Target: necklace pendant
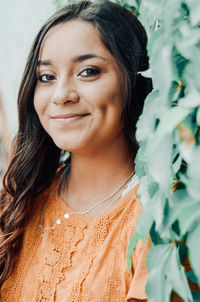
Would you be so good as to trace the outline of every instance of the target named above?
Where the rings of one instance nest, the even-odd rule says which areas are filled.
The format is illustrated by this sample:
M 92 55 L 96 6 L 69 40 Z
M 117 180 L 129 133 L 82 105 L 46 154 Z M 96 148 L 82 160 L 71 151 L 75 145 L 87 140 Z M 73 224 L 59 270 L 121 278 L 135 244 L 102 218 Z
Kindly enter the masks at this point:
M 65 213 L 64 216 L 65 219 L 68 219 L 70 215 L 68 214 L 70 213 Z

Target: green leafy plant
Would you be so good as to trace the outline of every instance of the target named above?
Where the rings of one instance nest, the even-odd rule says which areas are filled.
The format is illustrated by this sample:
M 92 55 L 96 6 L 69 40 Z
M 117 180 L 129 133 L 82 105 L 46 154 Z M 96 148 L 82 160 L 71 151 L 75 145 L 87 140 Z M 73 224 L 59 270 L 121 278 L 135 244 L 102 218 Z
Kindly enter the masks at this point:
M 176 0 L 142 0 L 139 9 L 140 18 L 148 32 L 149 38 L 148 50 L 149 54 L 154 90 L 146 99 L 143 113 L 137 125 L 137 138 L 140 148 L 136 158 L 136 172 L 140 179 L 139 195 L 143 208 L 140 218 L 137 224 L 137 232 L 131 240 L 127 254 L 127 258 L 130 267 L 130 258 L 139 239 L 146 240 L 149 233 L 151 237 L 152 247 L 147 256 L 147 264 L 149 272 L 146 289 L 149 302 L 161 301 L 169 302 L 173 290 L 185 301 L 200 301 L 199 292 L 192 293 L 188 284 L 188 278 L 200 285 L 200 259 L 199 255 L 200 239 L 200 83 L 198 75 L 200 66 L 200 4 L 199 0 L 190 0 L 186 1 Z M 192 269 L 188 274 L 182 264 L 188 258 Z

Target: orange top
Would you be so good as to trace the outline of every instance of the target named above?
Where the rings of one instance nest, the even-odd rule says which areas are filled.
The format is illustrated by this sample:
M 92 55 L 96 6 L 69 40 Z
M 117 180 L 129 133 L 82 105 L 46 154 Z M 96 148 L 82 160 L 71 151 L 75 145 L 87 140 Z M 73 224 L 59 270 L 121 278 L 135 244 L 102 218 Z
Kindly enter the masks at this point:
M 64 218 L 64 213 L 72 211 L 59 196 L 57 190 L 48 198 L 54 184 L 37 198 L 37 209 L 29 224 L 25 233 L 22 249 L 13 272 L 3 285 L 1 300 L 3 302 L 76 302 L 114 302 L 137 301 L 146 299 L 145 287 L 147 272 L 145 261 L 147 250 L 151 247 L 148 241 L 143 248 L 140 241 L 134 252 L 131 274 L 128 271 L 126 257 L 127 246 L 131 237 L 135 231 L 135 226 L 142 208 L 137 200 L 132 196 L 136 195 L 138 185 L 125 196 L 115 209 L 110 212 L 94 218 L 82 215 L 73 214 L 67 219 Z M 57 219 L 61 219 L 61 224 L 57 224 L 53 231 L 46 230 L 42 239 L 41 236 L 41 231 L 38 226 L 40 222 L 45 203 L 44 219 L 43 227 L 52 227 L 55 223 Z

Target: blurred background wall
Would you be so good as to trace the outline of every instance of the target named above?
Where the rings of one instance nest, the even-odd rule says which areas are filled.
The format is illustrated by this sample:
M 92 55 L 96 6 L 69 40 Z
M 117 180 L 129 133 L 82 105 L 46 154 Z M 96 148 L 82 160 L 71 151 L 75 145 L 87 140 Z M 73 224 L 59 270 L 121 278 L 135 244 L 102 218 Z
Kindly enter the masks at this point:
M 17 106 L 16 108 L 18 88 L 28 53 L 35 35 L 45 20 L 55 11 L 56 7 L 53 3 L 53 0 L 0 0 L 0 87 L 2 95 L 2 98 L 8 120 L 8 124 L 12 135 L 16 132 L 17 122 Z
M 55 0 L 0 0 L 0 183 L 3 174 L 7 166 L 10 155 L 10 146 L 17 129 L 17 96 L 19 87 L 26 61 L 33 39 L 42 25 L 51 14 L 56 10 L 56 5 L 52 2 Z

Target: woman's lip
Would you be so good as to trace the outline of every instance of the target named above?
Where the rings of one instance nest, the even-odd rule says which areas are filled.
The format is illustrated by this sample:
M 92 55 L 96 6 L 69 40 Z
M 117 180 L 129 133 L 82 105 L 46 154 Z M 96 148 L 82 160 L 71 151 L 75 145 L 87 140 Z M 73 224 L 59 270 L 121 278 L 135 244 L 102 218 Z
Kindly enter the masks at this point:
M 66 114 L 58 115 L 51 117 L 54 119 L 68 119 L 82 117 L 88 115 L 88 113 L 86 114 Z
M 57 125 L 66 126 L 71 124 L 72 123 L 83 119 L 85 117 L 90 115 L 88 114 L 69 114 L 65 115 L 57 115 L 52 118 L 55 122 Z

